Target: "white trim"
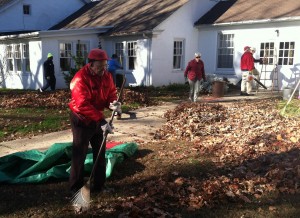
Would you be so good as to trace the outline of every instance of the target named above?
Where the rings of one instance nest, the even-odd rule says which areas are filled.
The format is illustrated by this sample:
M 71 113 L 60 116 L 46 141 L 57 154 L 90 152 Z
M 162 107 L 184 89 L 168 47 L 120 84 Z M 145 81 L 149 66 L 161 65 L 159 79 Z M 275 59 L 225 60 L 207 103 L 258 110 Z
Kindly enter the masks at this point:
M 109 29 L 113 28 L 113 26 L 100 26 L 102 27 L 84 28 L 68 29 L 54 30 L 40 31 L 40 37 L 48 37 L 59 36 L 78 35 L 96 34 L 103 33 L 107 32 Z
M 288 17 L 276 19 L 271 19 L 253 20 L 242 21 L 232 22 L 219 23 L 207 24 L 200 24 L 194 26 L 198 28 L 205 26 L 230 26 L 234 25 L 253 24 L 259 24 L 270 23 L 281 22 L 294 21 L 298 21 L 300 20 L 300 16 L 297 16 L 293 17 Z
M 25 38 L 32 38 L 41 37 L 45 38 L 50 37 L 67 36 L 72 35 L 80 35 L 95 34 L 104 33 L 114 26 L 100 26 L 102 27 L 88 28 L 71 29 L 53 30 L 39 31 L 29 33 L 25 33 L 12 35 L 0 36 L 0 41 Z

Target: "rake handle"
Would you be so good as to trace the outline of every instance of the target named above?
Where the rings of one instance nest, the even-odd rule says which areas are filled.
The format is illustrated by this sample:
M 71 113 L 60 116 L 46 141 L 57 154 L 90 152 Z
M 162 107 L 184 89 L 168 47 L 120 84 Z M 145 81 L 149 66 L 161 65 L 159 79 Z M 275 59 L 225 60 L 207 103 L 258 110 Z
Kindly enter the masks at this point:
M 87 183 L 89 183 L 91 179 L 92 178 L 96 167 L 95 166 L 97 165 L 100 155 L 101 152 L 103 148 L 104 144 L 106 141 L 108 135 L 108 131 L 105 131 L 104 134 L 103 138 L 99 151 L 97 155 L 97 157 L 93 165 L 93 167 L 89 178 Z M 123 80 L 122 85 L 120 89 L 120 92 L 118 97 L 117 100 L 119 102 L 122 96 L 124 87 L 125 85 L 126 80 L 124 76 L 123 75 Z M 109 123 L 109 125 L 111 125 L 113 121 L 115 114 L 115 113 L 113 110 Z

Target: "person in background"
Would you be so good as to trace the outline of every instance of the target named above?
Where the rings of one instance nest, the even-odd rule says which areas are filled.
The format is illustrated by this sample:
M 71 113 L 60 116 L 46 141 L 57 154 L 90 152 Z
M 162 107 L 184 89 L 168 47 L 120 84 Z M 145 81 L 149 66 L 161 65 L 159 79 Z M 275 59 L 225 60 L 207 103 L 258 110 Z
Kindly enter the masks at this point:
M 116 84 L 116 70 L 119 69 L 123 69 L 123 67 L 119 64 L 118 60 L 118 56 L 115 54 L 112 55 L 110 60 L 108 60 L 108 71 L 112 74 L 114 82 L 115 86 Z
M 252 58 L 253 56 L 254 63 L 256 63 L 262 64 L 266 61 L 262 58 L 263 59 L 255 59 L 254 56 L 255 51 L 256 53 L 256 48 L 254 47 L 250 47 L 250 51 L 252 54 Z M 254 76 L 253 79 L 255 78 L 259 80 L 260 76 L 260 75 L 259 71 L 255 68 L 255 64 L 254 65 L 254 67 L 251 72 L 251 76 Z M 256 84 L 257 87 L 256 88 L 258 89 L 258 84 Z M 253 83 L 252 86 L 253 88 Z
M 106 108 L 112 109 L 114 114 L 116 112 L 121 113 L 121 103 L 117 102 L 117 91 L 111 75 L 107 70 L 107 64 L 108 56 L 104 50 L 96 48 L 91 50 L 88 55 L 88 63 L 79 70 L 75 75 L 70 84 L 71 98 L 69 105 L 71 111 L 70 115 L 71 127 L 73 136 L 71 165 L 70 176 L 69 180 L 71 192 L 76 193 L 84 184 L 84 163 L 88 149 L 89 143 L 91 144 L 94 164 L 106 131 L 111 134 L 113 127 L 109 125 L 104 116 L 103 111 Z M 106 178 L 106 171 L 105 148 L 106 142 L 104 142 L 95 170 L 93 183 L 91 187 L 93 191 L 100 191 L 103 189 Z
M 53 61 L 53 56 L 50 52 L 49 54 L 48 52 L 47 59 L 43 64 L 44 72 L 44 76 L 46 80 L 46 84 L 41 88 L 39 90 L 40 92 L 44 92 L 45 91 L 50 87 L 53 92 L 55 89 L 56 84 L 56 80 Z
M 110 60 L 108 60 L 108 71 L 112 74 L 115 86 L 116 84 L 117 86 L 116 79 L 116 70 L 119 69 L 123 69 L 123 67 L 119 64 L 118 60 L 118 56 L 115 54 L 112 55 Z M 119 120 L 121 119 L 121 115 L 120 113 L 116 113 L 117 117 L 115 117 Z
M 186 81 L 187 79 L 190 87 L 189 97 L 190 101 L 195 102 L 197 101 L 198 95 L 200 90 L 200 86 L 206 79 L 204 66 L 204 62 L 201 59 L 201 54 L 200 52 L 196 52 L 195 54 L 195 58 L 189 62 L 185 70 L 184 75 Z
M 241 91 L 240 95 L 245 96 L 254 95 L 250 93 L 252 92 L 252 90 L 254 75 L 253 76 L 254 71 L 256 71 L 254 64 L 256 62 L 260 62 L 261 64 L 261 60 L 257 59 L 254 59 L 253 54 L 255 53 L 256 49 L 253 47 L 245 46 L 244 49 L 244 53 L 241 57 L 240 67 L 241 67 L 242 74 Z

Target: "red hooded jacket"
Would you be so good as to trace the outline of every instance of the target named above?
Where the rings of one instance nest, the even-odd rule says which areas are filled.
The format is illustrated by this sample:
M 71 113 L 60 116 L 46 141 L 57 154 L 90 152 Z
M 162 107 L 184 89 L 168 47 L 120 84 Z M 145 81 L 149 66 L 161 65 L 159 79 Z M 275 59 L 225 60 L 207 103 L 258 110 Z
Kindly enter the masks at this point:
M 244 53 L 241 58 L 240 66 L 242 71 L 250 71 L 254 69 L 255 68 L 254 63 L 255 59 L 254 61 L 253 54 L 249 51 L 248 51 Z
M 117 91 L 112 78 L 111 74 L 107 71 L 101 76 L 92 73 L 89 68 L 90 64 L 87 64 L 76 73 L 72 80 L 70 84 L 71 94 L 71 100 L 69 104 L 70 109 L 81 117 L 85 119 L 84 122 L 88 123 L 91 121 L 95 121 L 97 122 L 104 119 L 103 110 L 106 108 L 108 108 L 110 103 L 117 99 Z
M 200 61 L 198 62 L 194 59 L 188 63 L 188 64 L 184 73 L 185 78 L 186 77 L 188 77 L 189 80 L 193 80 L 193 82 L 196 78 L 201 81 L 202 77 L 205 81 L 205 75 L 204 64 L 202 60 L 198 60 Z

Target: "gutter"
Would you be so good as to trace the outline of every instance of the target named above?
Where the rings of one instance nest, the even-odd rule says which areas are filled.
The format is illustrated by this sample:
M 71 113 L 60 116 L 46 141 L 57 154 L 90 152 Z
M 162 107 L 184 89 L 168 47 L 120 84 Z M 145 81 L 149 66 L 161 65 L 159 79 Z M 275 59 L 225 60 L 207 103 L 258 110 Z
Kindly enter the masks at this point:
M 271 19 L 253 20 L 242 21 L 232 22 L 219 23 L 207 24 L 203 24 L 195 25 L 196 27 L 207 26 L 227 26 L 238 25 L 242 25 L 247 24 L 245 25 L 256 24 L 260 24 L 271 23 L 282 22 L 299 21 L 300 21 L 300 16 L 296 16 L 298 17 L 288 17 L 276 19 Z
M 75 35 L 80 35 L 95 34 L 104 33 L 108 31 L 110 29 L 114 27 L 112 26 L 99 26 L 101 27 L 84 28 L 68 29 L 52 30 L 40 31 L 40 37 L 51 37 Z
M 0 36 L 0 41 L 10 40 L 19 39 L 38 38 L 42 38 L 41 37 L 45 38 L 50 37 L 67 36 L 74 35 L 78 35 L 95 34 L 104 33 L 108 30 L 114 26 L 100 26 L 102 27 L 91 28 L 87 28 L 69 29 L 55 30 L 37 31 L 29 33 L 17 34 L 12 35 Z
M 19 39 L 37 38 L 39 37 L 39 32 L 32 32 L 30 33 L 26 33 L 11 35 L 4 36 L 0 36 L 0 41 L 10 40 Z

